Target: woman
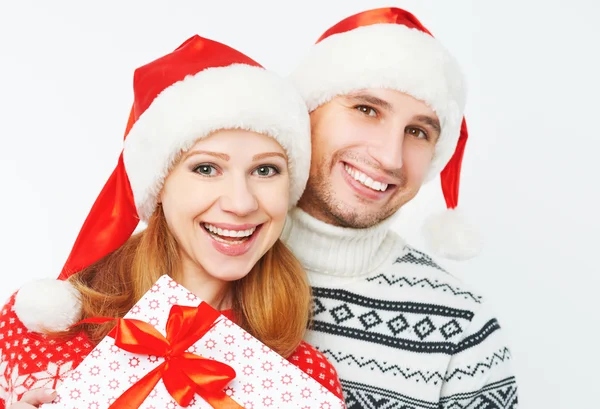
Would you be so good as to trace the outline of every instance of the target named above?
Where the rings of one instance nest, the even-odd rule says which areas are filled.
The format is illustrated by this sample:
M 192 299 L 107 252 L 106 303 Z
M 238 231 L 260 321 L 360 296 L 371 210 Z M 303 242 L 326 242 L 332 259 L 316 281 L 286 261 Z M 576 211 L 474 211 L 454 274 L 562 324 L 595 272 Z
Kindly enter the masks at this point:
M 341 389 L 334 369 L 323 356 L 302 341 L 310 310 L 310 289 L 300 264 L 279 240 L 288 208 L 298 201 L 308 177 L 310 146 L 310 125 L 305 105 L 293 88 L 244 55 L 219 43 L 195 35 L 173 52 L 138 69 L 134 77 L 135 100 L 127 128 L 124 149 L 117 166 L 94 205 L 80 233 L 59 280 L 31 283 L 12 296 L 0 315 L 1 360 L 0 365 L 0 408 L 30 408 L 52 401 L 61 378 L 76 367 L 115 324 L 72 326 L 82 319 L 99 316 L 123 317 L 161 275 L 167 274 L 320 382 L 341 398 Z M 131 236 L 140 219 L 148 224 L 146 230 Z

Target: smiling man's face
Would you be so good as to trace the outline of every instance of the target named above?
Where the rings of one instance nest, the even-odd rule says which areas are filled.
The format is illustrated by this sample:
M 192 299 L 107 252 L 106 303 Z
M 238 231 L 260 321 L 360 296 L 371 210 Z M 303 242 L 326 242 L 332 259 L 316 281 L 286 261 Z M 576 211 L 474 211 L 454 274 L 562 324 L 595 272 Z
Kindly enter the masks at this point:
M 434 111 L 425 103 L 399 91 L 384 89 L 366 89 L 347 95 L 339 96 L 311 113 L 312 139 L 312 161 L 309 181 L 305 192 L 299 203 L 301 208 L 318 219 L 333 225 L 354 228 L 368 228 L 389 217 L 417 194 L 428 172 L 440 133 L 440 123 Z

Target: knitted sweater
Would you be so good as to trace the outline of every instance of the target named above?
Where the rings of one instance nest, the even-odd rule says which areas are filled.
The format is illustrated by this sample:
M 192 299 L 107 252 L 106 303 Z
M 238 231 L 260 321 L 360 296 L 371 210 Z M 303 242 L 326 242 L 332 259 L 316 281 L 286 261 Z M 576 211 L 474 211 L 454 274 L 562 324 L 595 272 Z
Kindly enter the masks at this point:
M 503 339 L 499 325 L 482 298 L 469 289 L 425 254 L 407 245 L 398 235 L 390 230 L 390 220 L 374 227 L 360 230 L 340 228 L 316 220 L 300 209 L 291 212 L 284 229 L 283 239 L 307 269 L 314 292 L 314 321 L 306 339 L 326 356 L 337 368 L 348 409 L 412 408 L 416 409 L 517 408 L 517 387 L 509 365 L 511 354 Z
M 16 316 L 13 308 L 15 296 L 14 294 L 0 312 L 0 409 L 8 408 L 15 402 L 19 400 L 26 391 L 39 388 L 57 388 L 65 377 L 78 366 L 92 350 L 94 346 L 83 332 L 70 339 L 57 340 L 41 334 L 28 331 Z M 341 387 L 335 369 L 322 354 L 305 342 L 287 359 L 312 377 L 338 397 L 342 397 Z M 223 315 L 231 318 L 230 311 L 224 311 Z

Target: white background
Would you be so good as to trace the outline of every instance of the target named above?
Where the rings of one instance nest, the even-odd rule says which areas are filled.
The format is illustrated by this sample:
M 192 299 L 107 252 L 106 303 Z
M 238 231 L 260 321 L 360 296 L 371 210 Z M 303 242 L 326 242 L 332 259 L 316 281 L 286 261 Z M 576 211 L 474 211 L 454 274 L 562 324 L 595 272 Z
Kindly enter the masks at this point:
M 344 17 L 367 8 L 394 5 L 411 10 L 460 61 L 470 83 L 467 113 L 470 135 L 463 169 L 461 202 L 467 215 L 479 225 L 487 240 L 481 257 L 464 263 L 441 262 L 456 275 L 470 283 L 492 302 L 511 346 L 523 408 L 597 408 L 600 361 L 598 352 L 600 267 L 594 255 L 600 243 L 597 152 L 600 148 L 599 115 L 599 5 L 593 1 L 364 1 L 349 0 L 160 2 L 142 1 L 69 2 L 19 1 L 0 4 L 0 298 L 4 299 L 27 280 L 58 275 L 87 212 L 116 163 L 121 147 L 122 137 L 132 99 L 132 73 L 135 68 L 169 52 L 194 33 L 229 44 L 285 76 L 326 28 Z M 425 188 L 404 211 L 397 228 L 417 246 L 423 246 L 418 227 L 429 212 L 444 208 L 437 179 Z

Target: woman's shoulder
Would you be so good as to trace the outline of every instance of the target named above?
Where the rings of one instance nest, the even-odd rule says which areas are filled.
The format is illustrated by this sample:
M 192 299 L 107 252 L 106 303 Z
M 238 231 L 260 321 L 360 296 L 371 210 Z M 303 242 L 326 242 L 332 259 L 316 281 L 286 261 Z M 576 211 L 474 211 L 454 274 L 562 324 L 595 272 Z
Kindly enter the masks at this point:
M 70 347 L 77 344 L 77 348 L 84 349 L 89 349 L 93 348 L 86 336 L 80 333 L 71 336 L 59 337 L 47 335 L 41 331 L 36 331 L 24 323 L 19 314 L 19 292 L 15 292 L 10 297 L 6 303 L 0 308 L 0 352 L 4 362 L 6 358 L 15 357 L 23 358 L 27 355 L 35 354 L 40 352 L 49 357 L 51 346 L 57 347 L 59 351 L 64 348 L 63 344 Z M 36 358 L 41 357 L 37 354 Z
M 304 341 L 303 341 L 292 355 L 288 357 L 288 360 L 305 372 L 338 397 L 343 400 L 342 388 L 338 376 L 337 372 L 334 367 L 320 351 Z
M 61 379 L 79 364 L 84 357 L 93 349 L 93 345 L 83 333 L 76 334 L 72 336 L 58 338 L 40 333 L 27 328 L 18 315 L 15 308 L 19 301 L 19 292 L 13 294 L 0 310 L 0 385 L 5 387 L 0 389 L 0 409 L 3 402 L 7 405 L 19 399 L 22 394 L 28 390 L 45 387 L 54 388 Z
M 69 288 L 62 284 L 55 286 L 37 282 L 27 284 L 11 295 L 7 302 L 0 308 L 0 361 L 5 370 L 16 365 L 24 369 L 30 367 L 39 367 L 40 362 L 67 362 L 78 363 L 79 355 L 89 352 L 94 347 L 87 337 L 83 332 L 65 336 L 46 335 L 46 333 L 58 333 L 65 330 L 78 319 L 77 313 L 66 314 L 58 304 L 65 301 L 60 289 Z M 56 302 L 56 298 L 63 299 Z M 49 291 L 42 291 L 44 288 Z
M 80 320 L 82 309 L 78 291 L 68 281 L 53 279 L 42 279 L 26 283 L 16 292 L 11 297 L 7 305 L 12 313 L 13 318 L 17 320 L 31 332 L 60 332 L 68 330 L 70 326 Z

